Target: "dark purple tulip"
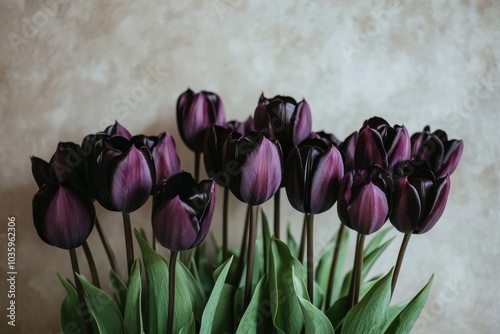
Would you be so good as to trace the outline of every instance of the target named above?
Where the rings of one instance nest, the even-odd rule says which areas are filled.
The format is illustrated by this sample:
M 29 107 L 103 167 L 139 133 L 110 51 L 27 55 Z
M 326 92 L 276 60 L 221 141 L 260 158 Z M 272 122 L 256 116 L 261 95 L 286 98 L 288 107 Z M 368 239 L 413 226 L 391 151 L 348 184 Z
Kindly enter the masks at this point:
M 422 132 L 416 133 L 411 137 L 412 151 L 412 157 L 419 160 L 425 160 L 429 165 L 431 169 L 438 179 L 447 175 L 451 175 L 457 167 L 463 152 L 463 140 L 448 140 L 446 132 L 440 130 L 430 133 L 430 127 L 426 126 Z
M 385 169 L 391 174 L 395 165 L 400 162 L 409 159 L 411 154 L 411 147 L 410 138 L 407 129 L 403 126 L 397 126 L 391 127 L 383 118 L 374 117 L 364 122 L 363 128 L 359 132 L 356 144 L 355 155 L 355 168 L 358 169 L 367 167 L 373 165 L 377 165 Z
M 312 118 L 310 109 L 308 103 L 304 100 L 298 103 L 293 98 L 284 96 L 277 96 L 270 100 L 266 99 L 262 95 L 254 114 L 254 123 L 257 130 L 261 130 L 269 134 L 270 138 L 276 138 L 280 143 L 285 159 L 291 149 L 310 136 L 312 127 Z M 265 105 L 265 114 L 262 112 Z
M 189 89 L 179 96 L 177 103 L 177 122 L 179 131 L 184 142 L 190 149 L 197 153 L 203 152 L 204 146 L 204 139 L 206 130 L 212 125 L 224 125 L 225 121 L 225 115 L 223 103 L 219 96 L 211 92 L 203 91 L 196 94 Z
M 274 139 L 265 138 L 262 132 L 251 132 L 242 137 L 239 133 L 233 132 L 227 140 L 223 152 L 224 153 L 223 160 L 224 171 L 229 177 L 229 188 L 234 195 L 242 201 L 251 205 L 258 205 L 267 201 L 276 193 L 280 186 L 282 178 L 283 159 L 281 149 L 279 143 Z
M 334 134 L 328 133 L 324 131 L 321 131 L 317 132 L 311 132 L 309 138 L 314 138 L 323 140 L 326 144 L 331 145 L 332 145 L 338 148 L 341 143 L 340 141 Z
M 164 132 L 157 136 L 152 136 L 138 135 L 131 138 L 132 142 L 138 141 L 143 143 L 148 148 L 152 155 L 154 163 L 156 184 L 158 184 L 162 179 L 167 179 L 181 170 L 180 165 L 180 160 L 177 154 L 175 142 L 172 136 L 168 132 Z
M 390 199 L 391 193 L 389 176 L 386 171 L 377 166 L 373 166 L 359 170 L 354 170 L 346 174 L 341 181 L 337 206 L 339 217 L 343 224 L 361 234 L 368 235 L 378 231 L 388 219 L 390 212 Z
M 395 178 L 400 178 L 394 184 L 392 212 L 390 218 L 391 222 L 400 232 L 407 233 L 421 234 L 430 230 L 436 223 L 443 213 L 445 208 L 450 188 L 450 181 L 449 174 L 437 180 L 425 161 L 408 161 L 399 164 L 395 170 Z
M 326 144 L 322 139 L 306 139 L 299 146 L 294 148 L 290 153 L 285 164 L 284 182 L 288 199 L 293 207 L 300 212 L 316 214 L 324 212 L 331 208 L 337 200 L 339 183 L 342 178 L 344 171 L 342 155 L 335 146 Z
M 87 239 L 93 228 L 95 220 L 95 211 L 92 201 L 84 192 L 77 188 L 63 185 L 49 183 L 44 185 L 35 195 L 33 199 L 33 221 L 38 234 L 43 241 L 58 248 L 69 249 L 73 249 L 83 244 Z
M 339 146 L 340 151 L 344 153 L 344 165 L 345 171 L 346 173 L 351 171 L 355 169 L 354 163 L 355 153 L 358 135 L 358 131 L 355 131 L 346 138 Z
M 216 125 L 212 125 L 206 132 L 204 152 L 203 157 L 206 170 L 208 176 L 214 179 L 217 184 L 224 187 L 228 186 L 229 180 L 228 176 L 225 174 L 223 166 L 223 150 L 226 140 L 233 131 L 233 130 Z
M 128 130 L 116 121 L 115 120 L 115 124 L 113 125 L 108 126 L 103 132 L 111 137 L 117 136 L 121 136 L 127 139 L 131 139 L 132 136 Z
M 181 171 L 167 180 L 162 180 L 155 189 L 153 197 L 152 225 L 154 235 L 161 245 L 173 251 L 182 251 L 190 249 L 196 246 L 203 241 L 207 234 L 211 225 L 215 206 L 216 188 L 214 180 L 203 180 L 199 184 L 192 178 L 191 174 Z
M 139 140 L 131 141 L 119 136 L 110 138 L 106 138 L 96 141 L 91 156 L 92 160 L 91 186 L 94 196 L 99 203 L 108 210 L 124 212 L 133 212 L 143 205 L 152 191 L 155 181 L 155 171 L 153 159 L 149 149 Z

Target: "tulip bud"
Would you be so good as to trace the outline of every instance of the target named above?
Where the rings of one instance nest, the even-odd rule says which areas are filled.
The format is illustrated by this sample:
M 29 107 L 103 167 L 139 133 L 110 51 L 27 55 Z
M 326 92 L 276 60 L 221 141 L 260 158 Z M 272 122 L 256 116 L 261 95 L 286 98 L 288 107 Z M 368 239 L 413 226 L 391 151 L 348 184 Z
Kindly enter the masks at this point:
M 308 103 L 303 99 L 299 104 L 292 97 L 281 96 L 277 96 L 270 100 L 266 99 L 262 96 L 254 115 L 254 123 L 257 130 L 261 130 L 265 132 L 272 138 L 276 138 L 280 143 L 285 158 L 293 147 L 297 145 L 311 135 L 312 121 L 311 112 Z M 265 116 L 262 110 L 265 104 Z
M 223 164 L 225 173 L 229 176 L 229 188 L 234 195 L 242 201 L 251 205 L 258 205 L 267 201 L 276 193 L 280 186 L 282 178 L 283 158 L 279 143 L 276 140 L 265 138 L 262 132 L 251 132 L 243 137 L 234 131 L 227 140 L 223 150 Z
M 177 122 L 179 131 L 183 140 L 188 147 L 197 153 L 203 152 L 204 146 L 204 139 L 206 130 L 212 125 L 224 125 L 225 119 L 224 107 L 221 99 L 215 94 L 210 92 L 204 91 L 195 94 L 189 89 L 179 96 L 177 103 Z
M 456 168 L 460 160 L 463 150 L 463 140 L 448 140 L 446 132 L 440 130 L 430 133 L 430 127 L 426 126 L 422 132 L 416 133 L 411 137 L 412 151 L 412 157 L 418 160 L 425 160 L 429 165 L 431 169 L 437 178 L 441 178 L 447 175 L 451 175 Z
M 155 189 L 153 197 L 152 225 L 154 235 L 161 245 L 173 251 L 181 251 L 193 248 L 203 241 L 209 231 L 213 216 L 215 204 L 216 191 L 215 182 L 212 180 L 203 180 L 199 184 L 192 178 L 191 174 L 181 171 L 167 180 L 162 180 Z
M 399 164 L 395 171 L 395 177 L 398 178 L 394 183 L 393 200 L 393 206 L 390 221 L 400 232 L 407 233 L 421 234 L 430 230 L 436 223 L 444 211 L 446 204 L 450 188 L 450 180 L 449 175 L 439 179 L 435 178 L 426 161 L 408 161 Z
M 102 206 L 111 211 L 132 212 L 136 210 L 146 202 L 155 182 L 155 170 L 153 160 L 150 151 L 144 144 L 137 140 L 133 141 L 128 140 L 120 136 L 101 139 L 94 143 L 91 166 L 91 188 L 96 199 Z
M 322 139 L 306 139 L 299 146 L 294 148 L 290 153 L 286 161 L 285 168 L 284 182 L 288 198 L 292 206 L 300 212 L 316 214 L 324 212 L 331 208 L 337 199 L 339 183 L 343 175 L 344 170 L 343 161 L 341 154 L 335 146 L 326 144 Z
M 95 218 L 95 210 L 91 199 L 80 189 L 56 184 L 49 183 L 44 185 L 35 195 L 33 199 L 33 221 L 38 234 L 43 241 L 58 248 L 71 249 L 78 247 L 84 243 L 93 229 Z
M 121 136 L 127 139 L 131 139 L 132 136 L 128 130 L 116 121 L 115 120 L 115 124 L 113 125 L 108 126 L 103 132 L 111 137 L 117 136 Z
M 354 170 L 346 174 L 343 178 L 340 185 L 339 196 L 337 207 L 339 217 L 343 224 L 361 234 L 368 235 L 378 231 L 388 219 L 390 212 L 390 205 L 389 207 L 391 193 L 389 176 L 386 171 L 377 166 L 372 166 L 367 168 L 359 170 Z
M 409 134 L 404 126 L 397 126 L 391 127 L 383 118 L 373 117 L 365 122 L 363 127 L 360 131 L 357 139 L 355 153 L 355 165 L 356 169 L 364 168 L 373 165 L 377 165 L 385 169 L 391 174 L 395 165 L 401 161 L 408 160 L 411 154 L 411 146 Z
M 216 125 L 212 125 L 206 132 L 204 152 L 203 156 L 206 170 L 208 176 L 214 179 L 217 184 L 224 187 L 228 186 L 229 180 L 227 175 L 225 174 L 223 166 L 223 150 L 226 140 L 233 131 L 229 129 Z

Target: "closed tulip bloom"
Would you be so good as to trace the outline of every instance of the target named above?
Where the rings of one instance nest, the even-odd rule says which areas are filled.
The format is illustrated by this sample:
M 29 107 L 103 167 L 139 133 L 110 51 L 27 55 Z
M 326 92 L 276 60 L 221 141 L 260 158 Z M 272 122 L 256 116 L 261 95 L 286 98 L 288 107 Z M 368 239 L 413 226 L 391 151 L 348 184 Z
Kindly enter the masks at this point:
M 206 170 L 208 176 L 214 179 L 217 184 L 224 187 L 228 186 L 229 180 L 228 176 L 225 174 L 223 166 L 223 150 L 226 140 L 233 131 L 233 130 L 216 125 L 213 125 L 207 130 L 205 140 L 204 152 L 203 157 Z
M 152 156 L 148 148 L 141 141 L 131 141 L 119 136 L 102 139 L 97 141 L 94 146 L 92 166 L 92 188 L 96 199 L 102 206 L 111 211 L 132 212 L 136 210 L 144 204 L 152 191 L 155 181 L 155 170 Z
M 409 159 L 411 154 L 411 147 L 410 138 L 407 129 L 403 126 L 397 126 L 392 127 L 382 118 L 375 117 L 365 121 L 363 126 L 358 135 L 355 152 L 355 169 L 361 169 L 373 165 L 377 165 L 385 169 L 391 174 L 395 165 L 400 162 Z
M 104 130 L 104 134 L 105 133 L 111 137 L 117 136 L 121 136 L 127 139 L 131 139 L 132 136 L 128 130 L 116 121 L 115 121 L 114 125 L 110 125 Z
M 352 171 L 355 167 L 354 163 L 355 159 L 355 153 L 358 135 L 358 134 L 357 130 L 351 134 L 338 146 L 340 150 L 340 151 L 344 153 L 344 165 L 345 173 Z
M 38 234 L 43 241 L 58 248 L 69 249 L 73 249 L 83 244 L 87 239 L 93 228 L 95 220 L 95 211 L 91 199 L 82 190 L 69 186 L 49 183 L 44 185 L 35 195 L 33 199 L 33 221 Z
M 212 125 L 224 125 L 225 121 L 225 113 L 222 101 L 217 94 L 211 92 L 203 91 L 196 93 L 189 89 L 179 96 L 177 103 L 177 122 L 179 131 L 184 142 L 191 150 L 197 153 L 203 152 L 204 146 L 204 138 L 206 130 Z
M 213 216 L 215 204 L 216 190 L 215 182 L 212 180 L 203 180 L 199 184 L 192 178 L 191 174 L 181 171 L 167 180 L 162 180 L 155 189 L 153 197 L 152 226 L 154 235 L 161 245 L 173 251 L 183 251 L 195 247 L 204 240 L 210 228 Z
M 446 132 L 440 130 L 430 133 L 430 127 L 426 126 L 422 132 L 416 133 L 411 137 L 412 151 L 412 157 L 419 160 L 425 160 L 429 165 L 431 169 L 438 179 L 447 175 L 451 175 L 455 170 L 461 158 L 463 150 L 463 140 L 449 140 Z
M 337 206 L 339 217 L 343 224 L 361 234 L 368 235 L 378 231 L 388 219 L 390 212 L 390 199 L 391 193 L 389 176 L 386 171 L 377 166 L 373 166 L 359 170 L 354 170 L 346 174 L 341 181 Z
M 312 129 L 312 118 L 310 108 L 305 99 L 298 103 L 292 97 L 281 96 L 277 96 L 270 100 L 263 98 L 256 110 L 254 116 L 254 123 L 257 130 L 265 131 L 272 138 L 276 138 L 280 143 L 285 158 L 291 150 L 302 141 L 310 136 Z M 265 104 L 265 115 L 262 111 Z
M 443 213 L 445 208 L 450 188 L 450 181 L 449 174 L 437 180 L 425 161 L 407 161 L 398 165 L 395 172 L 395 177 L 398 178 L 394 183 L 393 200 L 393 207 L 390 219 L 391 223 L 401 232 L 406 233 L 422 234 L 430 230 L 436 223 Z
M 328 133 L 324 131 L 321 131 L 317 132 L 311 132 L 309 138 L 314 138 L 323 140 L 326 144 L 331 145 L 332 145 L 338 148 L 341 143 L 340 141 L 334 134 Z
M 332 207 L 337 200 L 339 184 L 344 172 L 343 160 L 341 154 L 335 146 L 326 144 L 322 139 L 307 139 L 298 146 L 294 148 L 290 153 L 286 161 L 285 166 L 284 182 L 288 198 L 292 206 L 297 210 L 304 213 L 318 214 L 326 211 Z
M 226 141 L 223 151 L 223 160 L 224 170 L 229 177 L 229 188 L 234 195 L 240 200 L 251 205 L 258 205 L 263 203 L 270 199 L 278 190 L 282 179 L 283 157 L 279 143 L 274 139 L 269 139 L 264 136 L 262 132 L 251 132 L 243 137 L 234 131 Z

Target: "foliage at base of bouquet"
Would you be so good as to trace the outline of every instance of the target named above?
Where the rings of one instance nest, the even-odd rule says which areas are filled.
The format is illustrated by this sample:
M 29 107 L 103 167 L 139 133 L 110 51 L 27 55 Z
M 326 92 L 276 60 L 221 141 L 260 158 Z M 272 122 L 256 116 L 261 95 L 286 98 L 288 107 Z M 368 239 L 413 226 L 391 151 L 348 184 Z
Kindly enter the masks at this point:
M 331 298 L 333 304 L 327 308 L 324 295 L 328 285 L 329 266 L 333 256 L 336 238 L 326 245 L 315 269 L 314 298 L 312 304 L 306 288 L 307 272 L 298 257 L 297 243 L 289 233 L 287 243 L 270 236 L 266 216 L 262 214 L 262 234 L 256 242 L 254 276 L 251 299 L 245 309 L 244 302 L 244 274 L 238 273 L 238 254 L 234 253 L 229 259 L 214 269 L 206 257 L 199 257 L 200 261 L 196 263 L 195 256 L 185 256 L 185 263 L 178 261 L 175 270 L 175 315 L 173 326 L 173 333 L 288 333 L 292 334 L 311 333 L 381 333 L 390 334 L 410 332 L 425 305 L 432 283 L 433 277 L 413 299 L 402 304 L 390 305 L 393 269 L 384 275 L 368 279 L 370 269 L 394 239 L 384 240 L 390 228 L 380 231 L 365 248 L 360 301 L 350 309 L 348 297 L 352 273 L 337 272 Z M 61 307 L 61 325 L 64 333 L 86 333 L 85 321 L 90 322 L 94 333 L 166 333 L 169 298 L 169 262 L 151 248 L 144 235 L 136 229 L 135 234 L 142 253 L 142 259 L 135 259 L 127 285 L 112 269 L 109 276 L 113 289 L 111 296 L 95 286 L 83 276 L 77 276 L 83 287 L 88 313 L 82 314 L 82 307 L 75 288 L 69 280 L 58 274 L 67 292 Z M 343 268 L 347 251 L 348 242 L 343 242 L 339 254 L 339 268 Z M 216 245 L 219 262 L 221 262 L 221 249 Z M 145 281 L 141 272 L 144 267 Z

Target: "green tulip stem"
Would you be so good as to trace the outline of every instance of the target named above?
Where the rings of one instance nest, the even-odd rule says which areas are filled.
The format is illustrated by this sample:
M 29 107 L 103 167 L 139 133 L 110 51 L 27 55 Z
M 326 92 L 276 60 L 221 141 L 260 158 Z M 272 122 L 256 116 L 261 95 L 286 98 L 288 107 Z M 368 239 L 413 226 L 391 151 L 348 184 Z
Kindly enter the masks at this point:
M 167 328 L 167 334 L 172 334 L 173 332 L 174 313 L 175 305 L 175 269 L 177 257 L 178 252 L 174 251 L 170 251 L 169 272 L 169 305 L 168 309 Z
M 82 245 L 89 267 L 91 274 L 93 284 L 100 289 L 100 283 L 98 273 L 97 271 L 95 262 L 91 251 L 86 241 L 82 244 Z
M 351 280 L 350 306 L 350 308 L 354 307 L 358 303 L 359 299 L 362 272 L 363 262 L 363 253 L 364 247 L 365 235 L 358 233 L 356 245 L 355 258 L 353 269 L 353 274 Z
M 133 243 L 132 236 L 131 223 L 130 218 L 130 214 L 126 212 L 122 212 L 123 221 L 124 225 L 124 229 L 125 239 L 126 249 L 127 265 L 129 277 L 130 277 L 132 265 L 133 265 L 134 257 Z
M 391 289 L 391 298 L 393 294 L 397 283 L 397 282 L 401 267 L 406 249 L 412 234 L 407 232 L 404 236 L 399 252 L 396 264 L 393 275 Z
M 314 291 L 314 253 L 313 255 L 314 245 L 313 232 L 314 214 L 307 214 L 307 273 L 308 277 L 307 284 L 307 288 L 311 303 L 313 303 Z
M 334 284 L 334 279 L 338 262 L 339 255 L 344 234 L 344 224 L 340 222 L 340 227 L 337 234 L 337 240 L 336 242 L 332 260 L 332 264 L 329 277 L 327 290 L 326 295 L 326 299 L 325 310 L 328 310 L 331 304 L 332 292 Z
M 223 247 L 223 262 L 225 262 L 228 258 L 228 209 L 229 193 L 229 189 L 228 187 L 224 187 L 223 202 L 223 227 L 222 231 Z
M 300 246 L 299 250 L 298 259 L 302 264 L 304 256 L 306 242 L 307 228 L 307 214 L 304 214 L 303 224 L 301 238 Z
M 252 282 L 254 262 L 254 254 L 256 238 L 256 233 L 258 210 L 258 206 L 252 206 L 250 210 L 250 217 L 248 245 L 247 267 L 245 284 L 244 305 L 244 309 L 246 309 L 250 302 L 251 298 Z
M 280 190 L 279 188 L 274 196 L 274 235 L 276 239 L 280 239 Z
M 83 320 L 85 324 L 87 332 L 88 333 L 92 334 L 93 332 L 88 311 L 87 310 L 87 306 L 85 301 L 83 287 L 80 281 L 76 275 L 80 273 L 76 251 L 73 247 L 73 249 L 69 249 L 70 256 L 73 273 L 75 283 L 80 305 L 81 305 L 80 311 L 82 315 L 87 315 Z
M 95 225 L 104 248 L 107 256 L 110 263 L 110 265 L 114 272 L 120 276 L 120 275 L 115 255 L 100 225 L 100 221 L 96 218 Z
M 250 222 L 250 215 L 251 207 L 249 204 L 247 207 L 245 222 L 243 235 L 241 243 L 238 261 L 236 273 L 236 278 L 234 282 L 233 282 L 235 286 L 239 286 L 243 272 L 244 266 L 245 255 L 245 251 L 247 247 L 248 233 Z

